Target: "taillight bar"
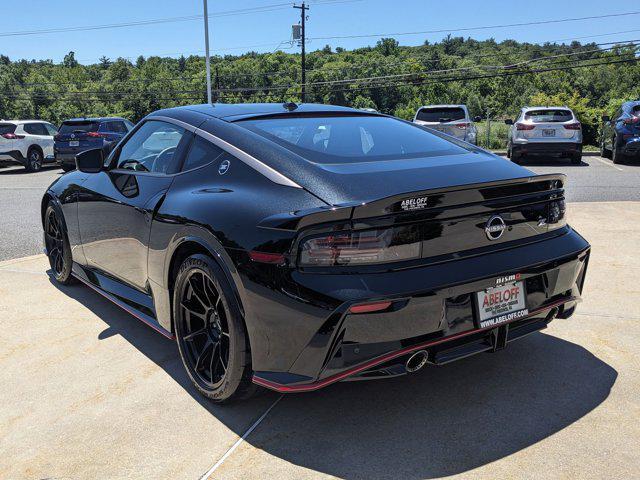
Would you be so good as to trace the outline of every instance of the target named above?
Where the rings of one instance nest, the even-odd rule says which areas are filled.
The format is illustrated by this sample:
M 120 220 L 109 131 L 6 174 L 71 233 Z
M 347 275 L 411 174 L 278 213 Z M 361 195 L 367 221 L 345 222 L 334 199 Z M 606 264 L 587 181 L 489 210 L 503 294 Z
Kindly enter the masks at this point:
M 518 131 L 531 130 L 535 129 L 535 125 L 530 124 L 516 123 L 516 128 Z
M 104 133 L 94 132 L 87 132 L 87 136 L 95 138 L 107 138 L 108 136 L 108 135 Z
M 640 122 L 640 117 L 638 116 L 634 116 L 630 118 L 628 118 L 623 120 L 623 123 L 626 125 L 632 125 L 636 124 Z
M 455 125 L 460 129 L 466 129 L 470 127 L 472 125 L 469 123 L 460 123 Z
M 1 136 L 6 139 L 22 139 L 26 137 L 23 135 L 17 135 L 13 133 L 4 133 L 6 134 L 2 134 Z
M 565 124 L 564 127 L 565 129 L 570 130 L 581 130 L 581 123 L 577 122 L 575 123 L 569 124 Z

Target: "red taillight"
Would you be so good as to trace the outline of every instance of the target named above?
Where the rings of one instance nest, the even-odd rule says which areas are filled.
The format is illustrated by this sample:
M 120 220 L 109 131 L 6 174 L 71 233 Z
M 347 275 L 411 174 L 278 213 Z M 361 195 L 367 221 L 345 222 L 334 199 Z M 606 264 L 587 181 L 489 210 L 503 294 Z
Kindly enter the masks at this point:
M 633 116 L 633 117 L 622 120 L 625 125 L 632 125 L 636 124 L 640 122 L 640 117 L 636 116 Z
M 370 313 L 382 311 L 387 310 L 391 306 L 392 302 L 388 301 L 383 302 L 379 302 L 357 305 L 350 307 L 349 312 L 355 314 Z
M 272 264 L 276 264 L 280 265 L 285 263 L 284 255 L 281 254 L 252 251 L 249 254 L 252 261 L 262 263 Z
M 578 122 L 570 124 L 565 124 L 564 127 L 565 129 L 570 130 L 581 130 L 581 124 Z
M 460 129 L 467 129 L 472 124 L 468 123 L 460 123 L 455 125 Z
M 21 139 L 25 138 L 24 135 L 17 135 L 13 133 L 4 133 L 6 134 L 2 134 L 1 136 L 6 139 Z
M 86 135 L 93 138 L 107 138 L 108 135 L 103 133 L 95 132 L 87 132 Z
M 398 262 L 420 258 L 421 254 L 421 242 L 415 226 L 409 226 L 377 230 L 338 233 L 316 238 L 309 239 L 302 244 L 300 256 L 300 266 L 338 266 L 376 264 Z
M 519 131 L 531 130 L 535 129 L 535 125 L 528 124 L 516 123 L 516 129 Z

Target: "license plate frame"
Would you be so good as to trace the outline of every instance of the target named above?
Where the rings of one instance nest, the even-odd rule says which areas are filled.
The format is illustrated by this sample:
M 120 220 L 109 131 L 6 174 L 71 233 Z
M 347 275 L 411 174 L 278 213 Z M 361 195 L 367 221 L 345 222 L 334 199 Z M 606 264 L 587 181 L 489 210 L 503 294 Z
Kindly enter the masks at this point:
M 499 285 L 475 293 L 476 309 L 476 323 L 479 328 L 489 328 L 498 326 L 527 316 L 529 312 L 526 303 L 526 295 L 525 282 L 520 280 Z
M 542 136 L 547 138 L 550 137 L 555 137 L 556 135 L 556 130 L 554 129 L 543 129 L 542 132 Z
M 73 141 L 69 141 L 69 146 L 72 147 L 79 147 L 79 141 L 77 140 L 71 140 Z

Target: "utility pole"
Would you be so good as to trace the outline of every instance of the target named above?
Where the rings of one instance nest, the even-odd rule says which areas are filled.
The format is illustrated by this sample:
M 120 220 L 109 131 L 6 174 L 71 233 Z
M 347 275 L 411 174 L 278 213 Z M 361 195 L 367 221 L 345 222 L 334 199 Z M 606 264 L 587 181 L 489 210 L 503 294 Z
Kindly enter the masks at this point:
M 304 0 L 300 6 L 294 4 L 292 8 L 301 9 L 301 69 L 301 102 L 304 103 L 306 94 L 306 52 L 305 48 L 306 38 L 305 29 L 306 11 L 310 9 L 305 4 Z
M 212 103 L 211 73 L 210 64 L 209 38 L 208 19 L 208 0 L 203 0 L 204 4 L 204 21 L 205 43 L 205 58 L 206 66 L 207 88 L 207 92 L 208 104 Z

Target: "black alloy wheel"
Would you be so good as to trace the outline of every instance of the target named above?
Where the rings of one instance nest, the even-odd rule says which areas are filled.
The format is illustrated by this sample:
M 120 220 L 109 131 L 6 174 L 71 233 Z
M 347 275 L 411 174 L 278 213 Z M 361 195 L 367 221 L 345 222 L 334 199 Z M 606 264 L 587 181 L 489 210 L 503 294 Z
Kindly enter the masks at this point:
M 71 274 L 72 266 L 72 257 L 69 242 L 65 232 L 63 221 L 55 207 L 50 203 L 45 213 L 45 243 L 51 268 L 56 281 L 62 284 L 68 284 L 73 283 L 73 278 Z
M 35 172 L 40 171 L 42 167 L 43 159 L 42 154 L 38 148 L 32 147 L 27 154 L 27 162 L 25 166 L 26 170 L 30 172 Z
M 239 398 L 248 398 L 257 388 L 251 381 L 251 372 L 250 354 L 244 326 L 237 303 L 226 281 L 222 280 L 224 274 L 211 258 L 204 255 L 194 255 L 184 261 L 178 273 L 174 293 L 174 318 L 176 338 L 183 363 L 192 381 L 199 391 L 214 401 L 223 402 Z

